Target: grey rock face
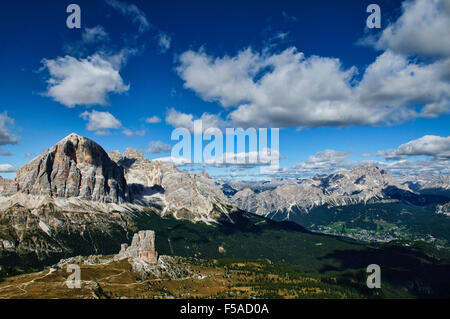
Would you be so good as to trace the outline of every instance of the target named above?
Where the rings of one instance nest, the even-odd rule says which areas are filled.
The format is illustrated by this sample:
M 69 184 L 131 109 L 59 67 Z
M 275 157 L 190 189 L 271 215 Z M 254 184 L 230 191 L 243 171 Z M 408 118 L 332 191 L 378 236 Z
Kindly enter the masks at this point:
M 450 190 L 450 175 L 439 175 L 425 174 L 421 174 L 416 176 L 412 175 L 402 176 L 397 179 L 404 184 L 409 186 L 409 188 L 416 191 L 420 191 L 430 189 Z
M 122 155 L 117 151 L 109 153 L 110 157 L 114 159 L 125 171 L 125 176 L 128 184 L 130 196 L 134 203 L 149 206 L 156 205 L 161 206 L 163 214 L 171 214 L 177 218 L 190 220 L 195 222 L 200 221 L 210 222 L 223 217 L 227 218 L 229 212 L 237 207 L 226 197 L 219 186 L 206 174 L 194 174 L 178 170 L 174 164 L 156 161 L 151 161 L 143 156 L 140 152 L 129 147 Z
M 43 196 L 59 200 L 55 203 L 63 209 L 77 205 L 91 211 L 90 205 L 99 204 L 120 204 L 115 208 L 110 206 L 98 207 L 103 212 L 134 206 L 138 209 L 143 206 L 152 208 L 163 215 L 170 214 L 176 218 L 194 221 L 214 222 L 222 218 L 227 219 L 229 211 L 237 209 L 225 195 L 215 181 L 205 174 L 191 174 L 177 169 L 173 164 L 149 160 L 136 150 L 129 148 L 122 154 L 116 150 L 108 154 L 95 142 L 75 134 L 71 134 L 20 169 L 14 181 L 0 179 L 0 207 L 6 208 L 19 202 L 27 208 L 36 208 L 42 204 Z M 37 196 L 40 198 L 33 198 L 29 195 Z
M 93 141 L 75 134 L 71 134 L 38 157 L 34 159 L 19 170 L 15 182 L 18 191 L 26 194 L 39 195 L 47 195 L 53 197 L 78 197 L 84 199 L 109 203 L 120 203 L 127 200 L 127 188 L 122 168 L 109 158 L 103 148 Z
M 157 253 L 155 249 L 155 232 L 150 230 L 140 231 L 134 234 L 131 245 L 129 246 L 126 244 L 122 244 L 120 252 L 116 255 L 116 259 L 132 258 L 136 258 L 143 261 L 147 263 L 153 264 L 157 263 L 158 259 Z
M 17 191 L 17 185 L 14 180 L 4 179 L 1 176 L 0 178 L 0 194 L 4 196 L 9 196 L 14 195 Z

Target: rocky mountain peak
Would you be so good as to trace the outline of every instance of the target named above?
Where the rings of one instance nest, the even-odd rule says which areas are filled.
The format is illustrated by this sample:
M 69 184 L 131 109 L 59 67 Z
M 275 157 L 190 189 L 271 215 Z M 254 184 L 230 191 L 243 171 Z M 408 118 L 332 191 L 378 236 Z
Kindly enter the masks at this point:
M 141 152 L 131 147 L 128 147 L 125 151 L 123 155 L 128 158 L 133 159 L 139 159 L 144 160 L 144 159 L 148 160 Z
M 112 161 L 102 147 L 90 139 L 72 133 L 43 153 L 18 170 L 16 178 L 17 188 L 19 192 L 36 195 L 47 195 L 53 197 L 78 197 L 90 200 L 119 203 L 126 200 L 126 182 L 122 168 Z

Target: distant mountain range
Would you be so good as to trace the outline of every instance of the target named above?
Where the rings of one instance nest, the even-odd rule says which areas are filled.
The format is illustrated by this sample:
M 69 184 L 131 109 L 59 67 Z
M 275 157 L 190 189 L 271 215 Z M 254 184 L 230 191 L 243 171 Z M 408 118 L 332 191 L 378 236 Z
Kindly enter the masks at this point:
M 397 239 L 424 240 L 448 248 L 450 241 L 450 223 L 449 214 L 450 192 L 450 176 L 427 175 L 394 177 L 384 170 L 370 165 L 330 175 L 318 175 L 308 179 L 275 179 L 271 181 L 255 182 L 229 181 L 222 180 L 219 182 L 224 192 L 240 209 L 278 221 L 293 221 L 311 230 L 353 238 L 366 241 L 381 241 L 385 242 Z
M 315 176 L 311 178 L 302 180 L 297 179 L 275 180 L 268 182 L 258 182 L 254 183 L 248 182 L 221 181 L 222 188 L 225 192 L 239 208 L 263 216 L 281 215 L 278 218 L 290 220 L 292 212 L 309 213 L 313 208 L 323 206 L 334 207 L 358 204 L 381 203 L 400 201 L 407 203 L 423 205 L 432 202 L 439 202 L 450 200 L 450 176 L 425 175 L 421 176 L 406 176 L 399 178 L 395 178 L 386 171 L 374 166 L 367 166 L 324 176 Z

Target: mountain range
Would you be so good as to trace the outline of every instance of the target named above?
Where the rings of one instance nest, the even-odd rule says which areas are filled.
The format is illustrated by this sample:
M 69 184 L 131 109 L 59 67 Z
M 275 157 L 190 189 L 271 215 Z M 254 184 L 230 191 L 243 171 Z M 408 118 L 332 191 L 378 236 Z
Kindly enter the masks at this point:
M 116 253 L 121 243 L 129 241 L 131 235 L 153 215 L 207 225 L 229 225 L 227 229 L 240 229 L 248 213 L 275 221 L 294 222 L 310 230 L 370 241 L 388 241 L 400 239 L 423 240 L 447 247 L 450 240 L 450 223 L 447 216 L 450 197 L 448 176 L 427 176 L 395 178 L 386 171 L 373 166 L 362 167 L 325 176 L 321 175 L 306 179 L 277 179 L 261 182 L 252 182 L 213 179 L 206 173 L 191 173 L 180 170 L 170 163 L 149 160 L 137 150 L 129 148 L 123 153 L 116 151 L 108 153 L 94 141 L 76 134 L 71 134 L 18 170 L 15 180 L 0 179 L 0 260 L 5 264 L 31 267 L 77 254 Z

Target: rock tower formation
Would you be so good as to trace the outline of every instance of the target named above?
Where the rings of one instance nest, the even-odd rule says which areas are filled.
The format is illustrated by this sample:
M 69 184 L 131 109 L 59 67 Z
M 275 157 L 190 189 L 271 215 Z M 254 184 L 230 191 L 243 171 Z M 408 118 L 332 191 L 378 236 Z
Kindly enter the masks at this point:
M 116 257 L 118 259 L 122 259 L 131 257 L 153 264 L 157 263 L 158 257 L 157 253 L 155 249 L 155 232 L 150 230 L 145 230 L 134 234 L 131 245 L 125 244 L 121 244 L 121 249 L 119 253 Z

